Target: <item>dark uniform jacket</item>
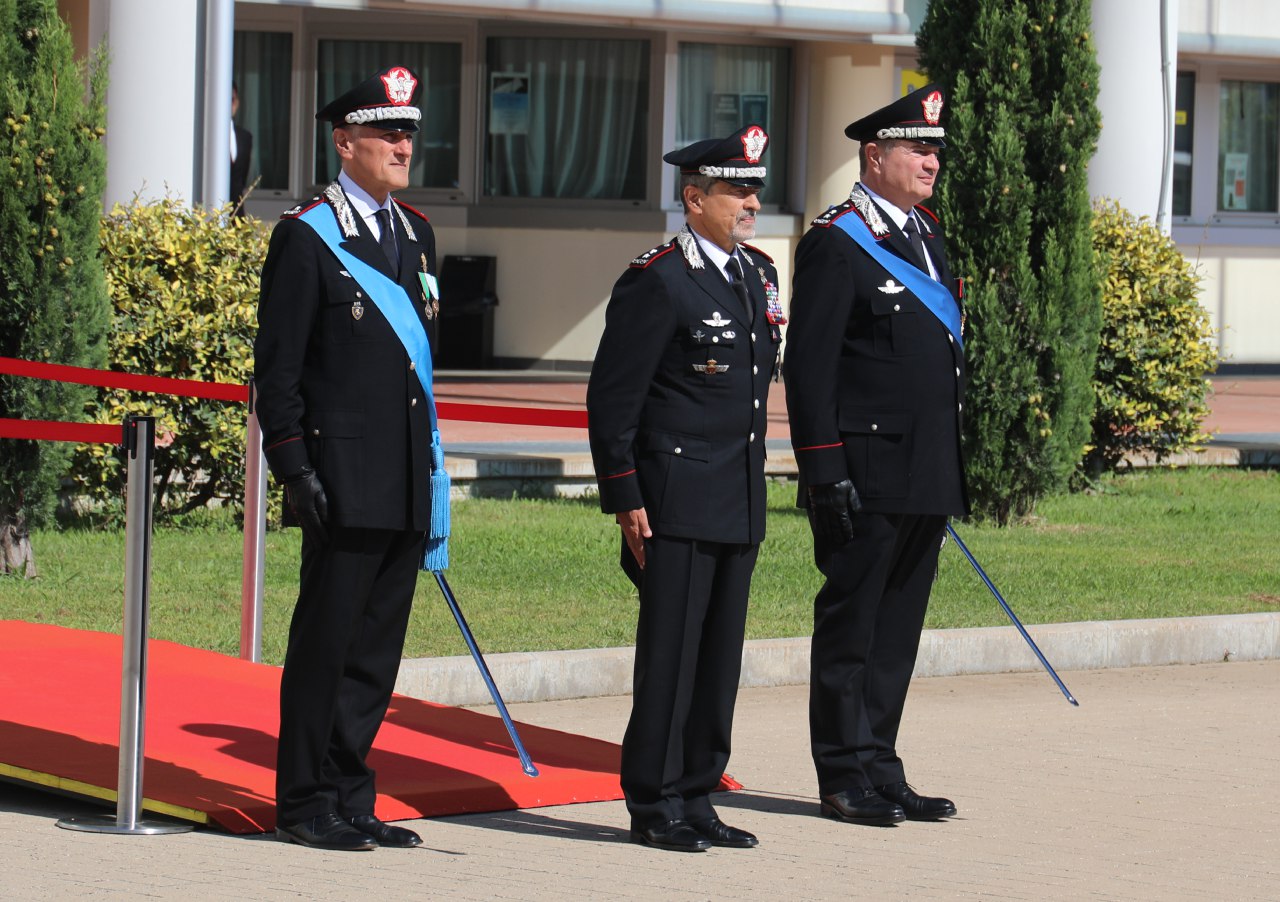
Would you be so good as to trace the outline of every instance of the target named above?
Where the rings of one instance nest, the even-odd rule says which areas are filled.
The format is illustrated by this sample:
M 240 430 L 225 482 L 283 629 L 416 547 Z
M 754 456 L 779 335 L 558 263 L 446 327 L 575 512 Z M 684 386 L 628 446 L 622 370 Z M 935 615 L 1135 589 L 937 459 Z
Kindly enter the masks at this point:
M 233 204 L 240 205 L 247 186 L 251 160 L 253 137 L 249 131 L 233 123 L 232 127 L 236 138 L 237 152 L 236 159 L 232 161 L 230 166 L 229 199 Z
M 607 308 L 605 329 L 593 364 L 587 398 L 590 440 L 603 511 L 611 513 L 644 507 L 654 534 L 729 543 L 758 543 L 763 539 L 765 519 L 764 448 L 768 391 L 781 332 L 766 314 L 766 296 L 777 291 L 777 272 L 764 252 L 741 244 L 747 289 L 754 309 L 750 322 L 728 280 L 703 256 L 687 226 L 675 239 L 637 258 L 616 284 Z
M 859 185 L 849 201 L 818 218 L 797 246 L 792 300 L 784 368 L 792 440 L 803 484 L 829 484 L 850 477 L 867 512 L 963 515 L 968 508 L 960 443 L 965 377 L 963 350 L 935 315 L 836 224 L 841 217 L 859 217 L 884 249 L 914 263 L 915 255 L 908 240 Z M 930 210 L 915 208 L 925 226 L 924 240 L 941 282 L 960 304 L 960 292 L 947 266 L 942 228 Z
M 336 182 L 319 198 L 285 213 L 273 231 L 262 275 L 258 333 L 255 344 L 256 411 L 262 428 L 264 449 L 272 472 L 282 481 L 314 466 L 326 492 L 331 524 L 348 527 L 426 530 L 430 515 L 430 405 L 405 349 L 383 315 L 310 226 L 296 217 L 317 204 L 328 204 L 337 214 L 345 249 L 387 275 L 395 277 L 383 251 Z M 400 248 L 400 281 L 414 302 L 424 331 L 433 332 L 430 298 L 425 297 L 418 272 L 436 272 L 434 234 L 425 216 L 398 201 L 393 222 Z

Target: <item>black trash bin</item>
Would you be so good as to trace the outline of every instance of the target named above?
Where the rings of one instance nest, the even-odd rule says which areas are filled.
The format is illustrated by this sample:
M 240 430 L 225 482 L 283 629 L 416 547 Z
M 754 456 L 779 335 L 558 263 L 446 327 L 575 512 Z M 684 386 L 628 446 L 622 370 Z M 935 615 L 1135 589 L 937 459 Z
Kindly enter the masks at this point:
M 460 369 L 483 369 L 492 367 L 494 310 L 498 302 L 496 294 L 496 257 L 447 255 L 441 267 L 439 279 L 440 296 L 439 337 L 435 368 Z

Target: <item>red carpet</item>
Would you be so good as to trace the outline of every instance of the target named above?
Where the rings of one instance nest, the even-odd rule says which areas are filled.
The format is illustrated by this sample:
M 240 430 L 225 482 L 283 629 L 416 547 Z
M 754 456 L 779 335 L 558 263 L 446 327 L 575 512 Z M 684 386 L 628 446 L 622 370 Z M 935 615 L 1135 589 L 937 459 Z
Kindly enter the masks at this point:
M 278 714 L 279 669 L 155 639 L 149 643 L 143 808 L 244 834 L 274 829 L 274 763 Z M 541 775 L 534 779 L 524 774 L 500 718 L 396 695 L 369 759 L 378 776 L 377 815 L 385 820 L 531 807 L 621 798 L 618 779 L 619 747 L 612 743 L 523 724 L 519 733 Z M 0 621 L 0 776 L 115 801 L 118 766 L 121 637 L 16 621 Z

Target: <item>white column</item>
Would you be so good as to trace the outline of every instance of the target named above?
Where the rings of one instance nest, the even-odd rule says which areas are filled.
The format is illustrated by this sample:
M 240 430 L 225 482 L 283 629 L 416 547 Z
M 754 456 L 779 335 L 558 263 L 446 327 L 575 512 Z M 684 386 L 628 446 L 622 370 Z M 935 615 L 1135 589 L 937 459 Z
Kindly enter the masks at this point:
M 111 0 L 108 18 L 110 61 L 107 112 L 107 187 L 104 200 L 108 209 L 116 202 L 129 202 L 136 194 L 145 199 L 158 199 L 168 194 L 191 202 L 199 190 L 198 162 L 201 133 L 199 118 L 203 105 L 200 74 L 203 55 L 199 46 L 200 25 L 197 0 Z
M 1103 119 L 1098 149 L 1089 167 L 1089 191 L 1094 197 L 1109 196 L 1133 213 L 1155 217 L 1169 208 L 1172 188 L 1172 171 L 1162 181 L 1166 167 L 1171 167 L 1174 91 L 1176 75 L 1176 35 L 1172 34 L 1177 17 L 1177 0 L 1092 0 L 1093 36 L 1101 69 L 1098 104 Z M 1162 21 L 1168 23 L 1167 64 L 1162 70 Z M 1162 20 L 1162 5 L 1167 13 Z

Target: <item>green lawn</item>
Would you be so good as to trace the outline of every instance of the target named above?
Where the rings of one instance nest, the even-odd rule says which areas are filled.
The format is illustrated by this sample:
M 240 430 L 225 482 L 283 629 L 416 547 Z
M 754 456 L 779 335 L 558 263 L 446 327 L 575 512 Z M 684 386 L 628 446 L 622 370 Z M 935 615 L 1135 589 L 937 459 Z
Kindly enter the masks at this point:
M 1103 492 L 1045 500 L 1033 522 L 1006 530 L 958 524 L 957 530 L 1025 623 L 1236 613 L 1280 609 L 1280 561 L 1272 531 L 1280 521 L 1280 472 L 1217 469 L 1148 470 L 1106 481 Z M 483 650 L 493 652 L 629 645 L 633 639 L 635 595 L 617 567 L 618 530 L 592 501 L 470 500 L 455 504 L 449 579 Z M 155 532 L 150 635 L 229 653 L 238 649 L 241 542 L 240 534 L 216 516 L 211 526 Z M 44 531 L 32 537 L 42 575 L 34 582 L 0 577 L 0 617 L 111 631 L 121 628 L 124 531 Z M 812 564 L 807 522 L 792 506 L 794 486 L 771 485 L 769 530 L 756 571 L 748 629 L 750 638 L 806 636 L 811 628 L 811 600 L 820 583 Z M 927 626 L 936 628 L 1005 624 L 1004 615 L 958 550 L 947 544 Z M 296 584 L 299 533 L 292 530 L 268 533 L 264 638 L 264 659 L 280 663 Z M 422 575 L 405 653 L 409 657 L 467 654 L 433 578 Z

